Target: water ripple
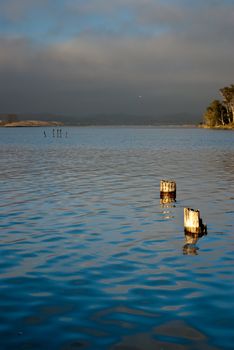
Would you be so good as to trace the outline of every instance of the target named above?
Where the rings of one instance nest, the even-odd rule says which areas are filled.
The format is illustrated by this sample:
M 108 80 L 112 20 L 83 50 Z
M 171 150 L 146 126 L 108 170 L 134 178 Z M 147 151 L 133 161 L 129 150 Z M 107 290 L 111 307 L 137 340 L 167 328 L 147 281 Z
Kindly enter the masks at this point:
M 214 350 L 233 349 L 234 304 L 233 263 L 234 242 L 233 237 L 233 202 L 234 146 L 233 133 L 213 132 L 194 129 L 104 128 L 68 128 L 69 137 L 65 139 L 43 139 L 43 129 L 0 129 L 1 161 L 0 246 L 1 250 L 0 269 L 0 332 L 2 349 L 82 349 L 145 350 L 155 349 L 192 350 L 197 349 Z M 184 206 L 200 208 L 203 218 L 208 224 L 208 235 L 201 238 L 195 244 L 188 246 L 183 230 L 183 210 Z M 177 201 L 166 205 L 159 202 L 159 183 L 162 178 L 174 178 L 178 184 Z

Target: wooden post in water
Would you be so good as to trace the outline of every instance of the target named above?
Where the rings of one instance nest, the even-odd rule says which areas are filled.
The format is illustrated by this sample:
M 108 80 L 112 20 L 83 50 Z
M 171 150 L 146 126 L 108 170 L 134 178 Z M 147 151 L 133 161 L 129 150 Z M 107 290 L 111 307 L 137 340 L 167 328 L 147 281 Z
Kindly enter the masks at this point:
M 200 234 L 202 233 L 206 234 L 207 228 L 207 226 L 206 225 L 202 223 L 202 219 L 200 217 L 200 212 L 201 211 L 188 208 L 184 208 L 184 228 L 185 232 L 190 233 L 195 233 Z
M 161 204 L 165 204 L 170 203 L 175 201 L 176 197 L 176 182 L 174 181 L 165 180 L 161 180 L 160 183 L 160 194 Z

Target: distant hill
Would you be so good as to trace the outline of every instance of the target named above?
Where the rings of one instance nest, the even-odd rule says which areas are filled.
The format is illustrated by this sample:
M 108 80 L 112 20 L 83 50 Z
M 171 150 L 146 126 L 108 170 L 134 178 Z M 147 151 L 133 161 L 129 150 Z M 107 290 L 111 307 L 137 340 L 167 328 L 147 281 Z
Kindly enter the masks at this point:
M 34 127 L 45 126 L 43 127 L 52 126 L 60 126 L 64 125 L 63 123 L 59 122 L 40 121 L 36 120 L 25 120 L 23 121 L 18 121 L 4 124 L 3 126 L 8 127 Z
M 156 116 L 147 116 L 123 114 L 111 114 L 106 113 L 102 114 L 81 116 L 69 116 L 54 114 L 37 114 L 31 113 L 33 114 L 16 114 L 18 121 L 37 120 L 49 122 L 54 122 L 54 121 L 63 123 L 67 125 L 78 125 L 82 126 L 95 125 L 145 125 L 166 125 L 171 124 L 175 125 L 190 124 L 197 124 L 200 120 L 194 116 L 187 113 L 176 114 L 172 115 Z M 0 115 L 0 119 L 4 119 L 5 115 Z

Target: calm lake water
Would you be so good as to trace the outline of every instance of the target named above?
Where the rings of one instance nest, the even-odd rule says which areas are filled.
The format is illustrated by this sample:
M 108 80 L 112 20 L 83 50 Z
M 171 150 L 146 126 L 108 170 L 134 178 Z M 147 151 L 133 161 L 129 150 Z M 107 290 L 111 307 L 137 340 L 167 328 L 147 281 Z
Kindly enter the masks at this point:
M 234 162 L 234 132 L 197 129 L 165 128 L 68 128 L 62 127 L 62 137 L 53 136 L 53 128 L 0 128 L 0 249 L 0 349 L 66 350 L 70 349 L 109 350 L 202 350 L 233 349 L 234 339 Z M 183 207 L 200 208 L 202 219 L 208 225 L 208 234 L 192 244 L 184 235 Z M 166 205 L 160 204 L 159 187 L 160 179 L 174 179 L 177 184 L 177 202 Z

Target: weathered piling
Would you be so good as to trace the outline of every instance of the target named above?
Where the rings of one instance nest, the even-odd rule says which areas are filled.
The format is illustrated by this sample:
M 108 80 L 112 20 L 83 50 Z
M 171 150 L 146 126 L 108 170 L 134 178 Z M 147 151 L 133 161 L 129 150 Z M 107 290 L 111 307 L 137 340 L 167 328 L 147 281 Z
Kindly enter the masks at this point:
M 160 194 L 164 195 L 162 194 L 166 193 L 167 195 L 168 193 L 174 195 L 176 194 L 176 185 L 175 181 L 165 180 L 161 180 L 160 183 Z
M 167 180 L 161 180 L 160 183 L 160 194 L 161 204 L 165 204 L 173 202 L 176 200 L 176 183 L 175 181 Z
M 189 208 L 184 208 L 184 229 L 185 233 L 190 233 L 199 234 L 203 233 L 204 235 L 207 231 L 207 227 L 206 225 L 202 223 L 202 219 L 200 217 L 200 211 Z

